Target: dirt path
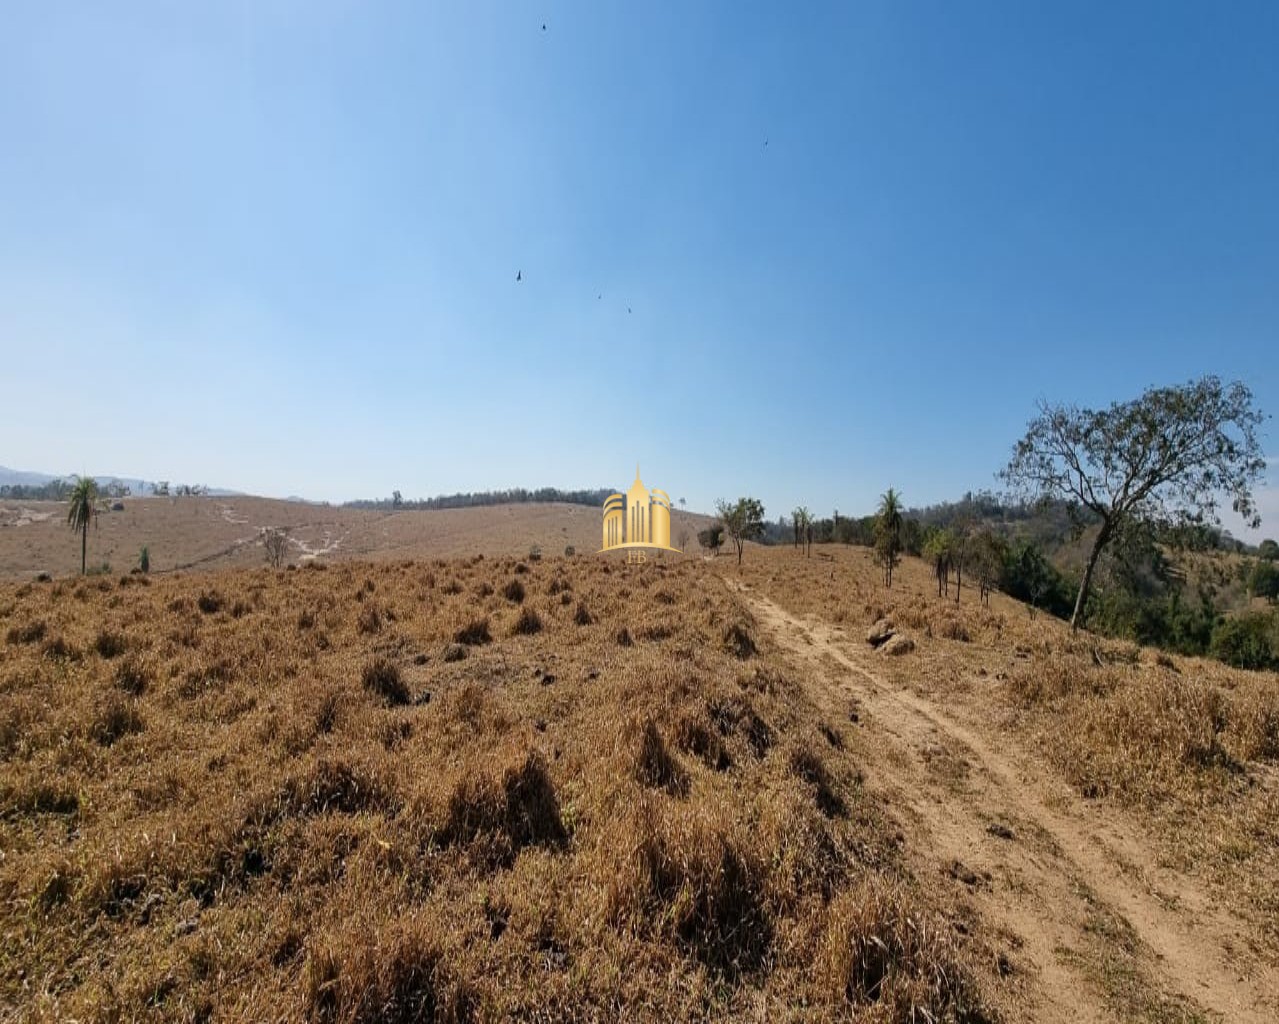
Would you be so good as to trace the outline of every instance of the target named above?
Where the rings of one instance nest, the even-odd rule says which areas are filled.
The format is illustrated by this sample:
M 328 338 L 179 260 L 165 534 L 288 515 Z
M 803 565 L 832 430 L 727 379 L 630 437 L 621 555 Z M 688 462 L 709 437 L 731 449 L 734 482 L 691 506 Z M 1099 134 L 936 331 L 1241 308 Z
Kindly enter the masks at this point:
M 1020 973 L 1031 979 L 1021 992 L 1036 1021 L 1176 1020 L 1208 1019 L 1259 1024 L 1279 1020 L 1279 976 L 1246 954 L 1248 927 L 1217 907 L 1191 880 L 1160 867 L 1135 827 L 1103 809 L 1084 805 L 1001 736 L 990 736 L 931 701 L 885 681 L 875 666 L 884 657 L 824 622 L 799 619 L 747 587 L 738 588 L 774 641 L 813 671 L 807 675 L 813 698 L 838 721 L 855 712 L 871 762 L 866 765 L 867 783 L 915 824 L 912 846 L 919 871 L 942 871 L 963 889 L 996 935 L 1008 937 L 1012 981 Z

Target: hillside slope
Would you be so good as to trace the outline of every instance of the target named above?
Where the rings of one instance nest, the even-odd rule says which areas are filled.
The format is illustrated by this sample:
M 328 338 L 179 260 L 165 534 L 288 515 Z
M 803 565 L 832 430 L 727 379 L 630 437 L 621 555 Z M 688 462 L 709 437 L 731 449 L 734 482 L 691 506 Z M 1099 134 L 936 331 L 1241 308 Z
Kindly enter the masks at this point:
M 117 574 L 136 565 L 141 547 L 148 546 L 153 571 L 250 567 L 264 563 L 261 532 L 266 526 L 289 529 L 288 560 L 300 563 L 313 559 L 461 557 L 480 553 L 524 555 L 536 544 L 546 554 L 561 554 L 569 544 L 580 553 L 597 551 L 601 541 L 601 510 L 578 504 L 532 503 L 430 511 L 375 511 L 260 498 L 124 498 L 122 511 L 103 513 L 89 536 L 89 565 L 109 564 Z M 79 572 L 79 541 L 65 526 L 65 503 L 0 501 L 0 578 L 29 577 L 42 570 L 59 576 Z M 677 510 L 673 514 L 672 543 L 687 528 L 690 548 L 696 548 L 695 534 L 709 519 Z

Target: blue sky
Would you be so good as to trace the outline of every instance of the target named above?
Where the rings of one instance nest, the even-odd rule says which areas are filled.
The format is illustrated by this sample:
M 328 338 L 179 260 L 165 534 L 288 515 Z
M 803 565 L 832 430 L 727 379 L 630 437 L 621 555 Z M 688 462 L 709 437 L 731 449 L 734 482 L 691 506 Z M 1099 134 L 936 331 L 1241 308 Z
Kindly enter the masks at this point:
M 24 469 L 128 474 L 330 499 L 522 486 L 626 486 L 638 459 L 648 482 L 705 509 L 719 496 L 760 495 L 771 517 L 802 501 L 818 511 L 865 512 L 890 483 L 914 506 L 989 486 L 1040 397 L 1097 405 L 1210 372 L 1248 382 L 1268 412 L 1279 402 L 1279 5 L 940 3 L 737 4 L 306 3 L 8 4 L 0 43 L 0 463 Z M 1279 527 L 1279 502 L 1266 492 L 1269 533 Z

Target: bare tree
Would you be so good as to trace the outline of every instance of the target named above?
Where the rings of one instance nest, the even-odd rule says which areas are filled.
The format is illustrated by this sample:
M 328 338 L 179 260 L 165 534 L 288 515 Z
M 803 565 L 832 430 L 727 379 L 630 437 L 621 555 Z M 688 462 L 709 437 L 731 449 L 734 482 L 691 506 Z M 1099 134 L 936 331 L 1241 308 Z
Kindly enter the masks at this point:
M 288 536 L 287 529 L 282 527 L 269 527 L 263 529 L 262 538 L 267 560 L 274 568 L 279 568 L 282 563 L 287 548 Z

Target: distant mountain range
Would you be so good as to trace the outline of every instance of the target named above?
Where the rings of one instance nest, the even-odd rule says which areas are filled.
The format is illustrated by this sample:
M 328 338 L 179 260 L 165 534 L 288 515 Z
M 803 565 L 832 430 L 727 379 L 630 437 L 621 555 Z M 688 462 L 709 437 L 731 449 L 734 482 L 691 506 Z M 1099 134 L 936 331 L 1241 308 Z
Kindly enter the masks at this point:
M 41 472 L 17 470 L 0 465 L 0 487 L 12 486 L 38 487 L 59 479 L 68 480 L 76 474 L 49 474 Z M 101 487 L 105 487 L 118 484 L 129 488 L 131 494 L 141 496 L 155 494 L 155 482 L 146 480 L 112 475 L 92 474 Z M 207 494 L 215 496 L 235 496 L 244 493 L 224 488 L 209 488 Z M 170 485 L 175 488 L 178 482 L 173 480 Z

